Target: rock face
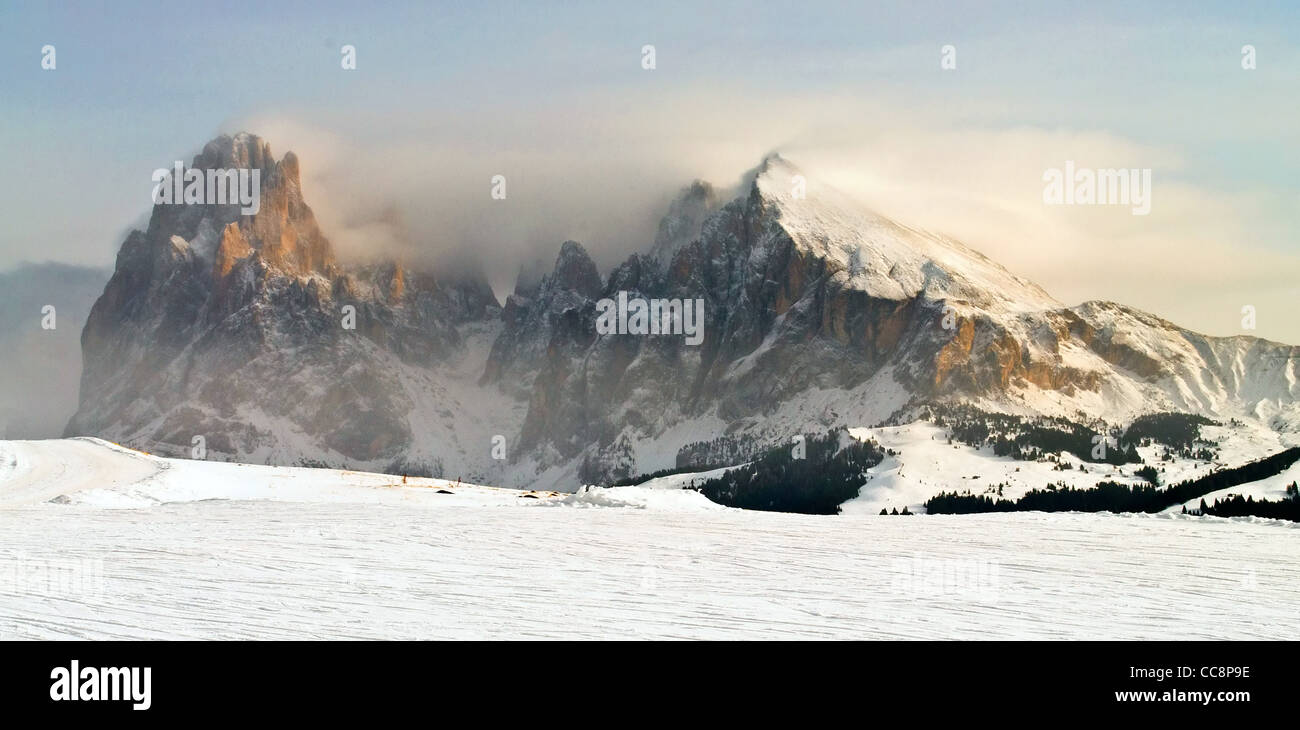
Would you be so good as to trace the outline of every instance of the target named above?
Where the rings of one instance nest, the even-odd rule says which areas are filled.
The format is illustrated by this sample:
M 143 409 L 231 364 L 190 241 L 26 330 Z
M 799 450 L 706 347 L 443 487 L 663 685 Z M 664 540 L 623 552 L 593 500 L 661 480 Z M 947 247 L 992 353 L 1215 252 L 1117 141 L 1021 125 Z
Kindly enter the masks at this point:
M 602 287 L 571 272 L 594 269 L 578 245 L 566 242 L 554 272 L 538 289 L 512 295 L 493 359 L 506 369 L 490 372 L 489 382 L 528 382 L 531 394 L 520 442 L 544 466 L 577 462 L 583 479 L 618 477 L 673 465 L 665 456 L 692 441 L 749 435 L 774 441 L 811 428 L 877 422 L 910 405 L 946 400 L 977 401 L 990 408 L 1068 416 L 1080 411 L 1117 420 L 1160 409 L 1224 416 L 1253 415 L 1292 430 L 1297 422 L 1296 348 L 1246 337 L 1208 338 L 1120 305 L 1094 302 L 1067 308 L 1038 287 L 954 241 L 905 227 L 871 213 L 832 190 L 808 190 L 806 197 L 794 197 L 794 166 L 774 155 L 748 177 L 738 196 L 710 214 L 712 189 L 700 183 L 687 188 L 672 208 L 649 255 L 635 255 L 612 271 Z M 693 348 L 679 336 L 596 335 L 597 299 L 628 297 L 705 300 L 705 340 Z
M 432 274 L 409 274 L 396 263 L 348 271 L 339 266 L 300 191 L 298 161 L 291 152 L 276 162 L 267 144 L 253 135 L 214 139 L 192 163 L 199 170 L 253 166 L 261 171 L 261 208 L 255 215 L 241 216 L 238 205 L 156 205 L 147 230 L 131 232 L 120 250 L 114 274 L 90 314 L 82 335 L 83 367 L 80 407 L 66 433 L 104 435 L 143 448 L 189 454 L 200 436 L 205 448 L 226 457 L 287 463 L 320 462 L 432 470 L 443 454 L 416 454 L 412 409 L 442 383 L 427 381 L 460 355 L 472 328 L 495 322 L 500 310 L 484 278 L 463 276 L 445 283 Z
M 67 433 L 99 435 L 143 448 L 188 453 L 196 435 L 222 458 L 448 473 L 510 484 L 560 486 L 671 467 L 682 452 L 708 458 L 699 443 L 725 439 L 729 455 L 744 438 L 764 442 L 839 425 L 870 425 L 925 402 L 956 400 L 1007 411 L 1121 419 L 1160 409 L 1259 419 L 1282 431 L 1300 425 L 1297 349 L 1248 337 L 1208 338 L 1120 305 L 1093 302 L 1070 308 L 958 242 L 899 225 L 815 184 L 796 197 L 795 168 L 775 155 L 764 160 L 728 202 L 705 182 L 686 187 L 662 221 L 655 241 L 603 277 L 580 243 L 565 242 L 549 274 L 522 277 L 501 308 L 480 274 L 440 276 L 389 263 L 350 270 L 337 262 L 301 196 L 296 156 L 276 160 L 259 138 L 244 135 L 213 140 L 195 160 L 195 167 L 255 166 L 263 172 L 262 208 L 244 217 L 236 206 L 157 206 L 147 230 L 127 236 L 115 272 L 84 328 L 82 403 Z M 703 340 L 693 346 L 680 334 L 609 334 L 598 332 L 599 301 L 620 299 L 704 300 Z M 355 331 L 342 326 L 345 305 L 355 307 Z

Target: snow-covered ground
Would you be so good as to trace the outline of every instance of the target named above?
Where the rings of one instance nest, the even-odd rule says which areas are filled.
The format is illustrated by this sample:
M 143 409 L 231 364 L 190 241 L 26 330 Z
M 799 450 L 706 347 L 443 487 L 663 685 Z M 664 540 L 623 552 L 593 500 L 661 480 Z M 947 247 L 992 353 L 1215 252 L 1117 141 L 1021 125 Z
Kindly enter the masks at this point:
M 1147 483 L 1135 474 L 1138 464 L 1119 466 L 1087 463 L 1066 452 L 1056 454 L 1058 461 L 1023 461 L 995 455 L 991 447 L 975 448 L 959 442 L 948 443 L 948 430 L 920 420 L 904 426 L 850 429 L 850 434 L 859 439 L 871 439 L 897 453 L 870 470 L 870 477 L 857 498 L 842 505 L 843 513 L 878 514 L 881 509 L 908 508 L 915 513 L 927 499 L 941 492 L 952 491 L 998 496 L 997 485 L 1002 485 L 1001 498 L 1015 501 L 1031 489 L 1041 489 L 1053 483 L 1076 488 L 1092 488 L 1101 480 L 1129 484 Z M 1180 458 L 1166 463 L 1160 460 L 1165 447 L 1156 445 L 1137 449 L 1146 463 L 1157 467 L 1162 487 L 1206 476 L 1217 468 L 1240 466 L 1283 451 L 1294 443 L 1291 435 L 1282 435 L 1250 422 L 1233 425 L 1202 427 L 1203 439 L 1218 446 L 1220 456 L 1217 462 Z M 1215 492 L 1207 501 L 1233 494 L 1276 499 L 1283 497 L 1285 486 L 1300 477 L 1300 464 L 1276 477 Z M 689 481 L 690 475 L 678 475 L 678 479 Z M 1189 507 L 1196 507 L 1200 499 L 1189 502 Z M 1070 468 L 1057 469 L 1058 463 Z
M 0 638 L 1228 638 L 1273 639 L 1300 635 L 1300 566 L 1295 559 L 1300 532 L 1290 523 L 1249 519 L 1057 514 L 889 517 L 858 515 L 819 517 L 729 510 L 681 489 L 626 488 L 561 495 L 517 491 L 353 472 L 280 468 L 159 459 L 90 439 L 0 443 Z
M 686 472 L 659 477 L 643 482 L 637 486 L 648 489 L 671 490 L 687 489 L 707 481 L 721 477 L 732 469 L 743 465 L 739 465 L 726 467 L 710 470 L 694 472 Z
M 1243 497 L 1252 497 L 1256 500 L 1266 500 L 1275 501 L 1285 498 L 1287 485 L 1294 483 L 1300 484 L 1300 461 L 1277 475 L 1256 481 L 1211 492 L 1203 497 L 1190 500 L 1183 504 L 1169 508 L 1169 511 L 1180 511 L 1185 506 L 1188 510 L 1198 508 L 1202 498 L 1208 504 L 1213 504 L 1215 500 L 1222 499 L 1231 495 L 1239 495 Z
M 1103 479 L 1132 483 L 1143 482 L 1140 478 L 1132 477 L 1133 468 L 1123 469 L 1129 476 L 1122 475 L 1120 468 L 1109 465 L 1086 464 L 1068 453 L 1058 457 L 1072 468 L 1058 471 L 1056 463 L 1045 461 L 1024 461 L 994 455 L 990 447 L 976 448 L 960 443 L 949 443 L 947 430 L 923 421 L 904 426 L 850 429 L 850 435 L 860 439 L 873 439 L 882 446 L 896 452 L 871 469 L 869 477 L 858 498 L 843 504 L 842 511 L 847 514 L 878 514 L 881 509 L 901 509 L 905 506 L 916 513 L 929 498 L 946 491 L 998 494 L 996 485 L 1003 485 L 1001 496 L 1009 500 L 1018 499 L 1031 489 L 1059 482 L 1075 487 L 1091 487 Z

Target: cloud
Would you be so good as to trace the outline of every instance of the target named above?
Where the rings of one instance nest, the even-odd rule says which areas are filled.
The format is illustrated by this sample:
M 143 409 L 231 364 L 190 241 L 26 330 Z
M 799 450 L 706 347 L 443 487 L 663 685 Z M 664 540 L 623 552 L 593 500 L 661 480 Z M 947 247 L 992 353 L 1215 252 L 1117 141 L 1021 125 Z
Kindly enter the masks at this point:
M 1023 129 L 971 131 L 899 127 L 834 150 L 809 148 L 806 165 L 822 170 L 827 183 L 854 193 L 875 208 L 908 224 L 947 234 L 964 241 L 1013 271 L 1037 282 L 1066 304 L 1091 299 L 1108 299 L 1144 308 L 1187 327 L 1212 334 L 1258 334 L 1300 342 L 1290 315 L 1300 263 L 1290 242 L 1293 232 L 1286 224 L 1286 197 L 1266 188 L 1228 192 L 1203 188 L 1183 179 L 1184 157 L 1178 151 L 1140 145 L 1112 135 Z M 1044 170 L 1063 167 L 1068 159 L 1079 167 L 1152 169 L 1152 206 L 1149 215 L 1133 215 L 1129 206 L 1053 206 L 1042 203 Z M 1264 332 L 1243 333 L 1239 327 L 1239 310 L 1248 303 L 1275 317 Z
M 888 217 L 958 238 L 1068 303 L 1105 298 L 1141 307 L 1191 328 L 1215 334 L 1238 334 L 1239 308 L 1248 303 L 1260 308 L 1261 335 L 1300 342 L 1300 325 L 1289 321 L 1291 282 L 1300 274 L 1300 263 L 1290 245 L 1286 196 L 1264 186 L 1226 192 L 1201 186 L 1187 174 L 1190 150 L 1141 143 L 1107 132 L 964 124 L 886 94 L 867 99 L 845 94 L 811 93 L 772 94 L 679 85 L 672 91 L 609 91 L 597 108 L 578 95 L 553 97 L 522 110 L 515 104 L 483 105 L 456 111 L 411 107 L 391 127 L 369 114 L 327 129 L 276 113 L 231 120 L 222 131 L 244 129 L 266 136 L 278 156 L 291 147 L 302 158 L 305 192 L 324 228 L 344 257 L 395 255 L 422 263 L 468 257 L 484 263 L 498 293 L 509 289 L 520 266 L 552 259 L 564 239 L 580 240 L 606 271 L 631 252 L 646 249 L 671 196 L 695 177 L 731 186 L 773 148 L 805 168 L 813 196 L 819 182 L 841 188 Z M 1152 213 L 1134 217 L 1127 206 L 1047 206 L 1042 201 L 1044 169 L 1062 167 L 1068 159 L 1083 168 L 1152 168 Z M 507 179 L 507 199 L 491 199 L 491 178 L 499 173 Z

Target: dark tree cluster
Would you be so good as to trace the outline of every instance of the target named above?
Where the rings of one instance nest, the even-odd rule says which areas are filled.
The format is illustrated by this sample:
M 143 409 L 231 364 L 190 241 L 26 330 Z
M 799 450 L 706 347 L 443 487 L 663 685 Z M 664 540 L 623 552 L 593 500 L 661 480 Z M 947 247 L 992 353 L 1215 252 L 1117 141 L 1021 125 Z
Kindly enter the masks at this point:
M 1153 465 L 1145 465 L 1134 472 L 1136 475 L 1148 481 L 1152 486 L 1159 487 L 1160 483 L 1159 472 Z
M 1039 511 L 1053 512 L 1064 511 L 1157 512 L 1219 490 L 1275 476 L 1300 460 L 1300 447 L 1294 447 L 1265 458 L 1235 468 L 1218 470 L 1206 476 L 1182 482 L 1160 490 L 1153 485 L 1127 485 L 1103 481 L 1092 488 L 1082 489 L 1053 485 L 1041 490 L 1032 490 L 1018 500 L 995 500 L 987 496 L 953 492 L 940 494 L 925 503 L 928 514 L 963 514 L 984 512 Z
M 1086 462 L 1120 465 L 1142 461 L 1136 449 L 1136 441 L 1115 437 L 1104 422 L 1080 423 L 1065 418 L 1040 416 L 1028 418 L 1009 414 L 988 412 L 968 406 L 935 406 L 931 408 L 932 422 L 949 430 L 951 440 L 975 447 L 991 446 L 996 456 L 1009 456 L 1018 460 L 1038 460 L 1049 454 L 1067 452 Z M 1099 435 L 1107 436 L 1109 445 L 1101 458 L 1094 458 L 1095 438 Z
M 748 509 L 811 514 L 837 514 L 842 503 L 857 496 L 868 475 L 868 470 L 884 459 L 884 452 L 876 442 L 853 439 L 843 427 L 829 431 L 825 436 L 805 435 L 803 458 L 796 458 L 795 445 L 787 445 L 770 450 L 749 464 L 731 470 L 722 476 L 702 483 L 696 489 L 712 501 L 728 506 Z
M 1300 523 L 1300 499 L 1296 495 L 1296 486 L 1293 482 L 1288 488 L 1287 496 L 1282 500 L 1272 501 L 1263 499 L 1255 500 L 1249 496 L 1244 498 L 1240 495 L 1230 495 L 1226 498 L 1216 499 L 1213 505 L 1207 505 L 1202 499 L 1199 514 L 1222 517 L 1252 516 L 1288 520 Z
M 676 467 L 683 470 L 696 471 L 707 470 L 711 464 L 729 465 L 749 461 L 766 449 L 752 436 L 742 435 L 740 436 L 723 436 L 707 441 L 693 442 L 679 448 L 675 461 Z
M 1154 442 L 1177 449 L 1189 450 L 1193 448 L 1200 436 L 1200 426 L 1219 424 L 1201 415 L 1174 413 L 1157 413 L 1140 416 L 1133 421 L 1126 430 L 1124 436 L 1125 441 L 1138 443 L 1144 445 Z

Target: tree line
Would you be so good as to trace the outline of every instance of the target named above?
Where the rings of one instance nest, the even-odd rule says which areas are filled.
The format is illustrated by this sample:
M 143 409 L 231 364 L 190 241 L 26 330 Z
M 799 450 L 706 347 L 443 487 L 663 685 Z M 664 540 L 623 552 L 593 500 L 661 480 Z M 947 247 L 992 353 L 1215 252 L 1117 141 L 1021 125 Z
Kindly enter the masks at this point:
M 925 502 L 927 512 L 933 514 L 963 514 L 989 512 L 1033 511 L 1130 512 L 1157 512 L 1219 490 L 1275 476 L 1300 460 L 1300 447 L 1294 447 L 1239 467 L 1217 470 L 1203 477 L 1188 480 L 1160 489 L 1151 484 L 1129 485 L 1104 481 L 1091 488 L 1075 488 L 1062 485 L 1051 485 L 1043 489 L 1033 489 L 1018 500 L 994 499 L 986 495 L 951 492 L 942 493 Z M 1218 500 L 1224 510 L 1240 510 L 1248 507 L 1226 500 Z M 1250 501 L 1254 506 L 1273 503 Z M 1205 514 L 1214 514 L 1214 507 L 1209 507 Z

